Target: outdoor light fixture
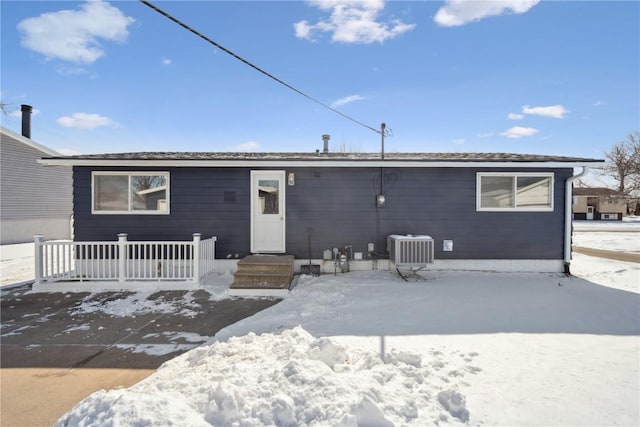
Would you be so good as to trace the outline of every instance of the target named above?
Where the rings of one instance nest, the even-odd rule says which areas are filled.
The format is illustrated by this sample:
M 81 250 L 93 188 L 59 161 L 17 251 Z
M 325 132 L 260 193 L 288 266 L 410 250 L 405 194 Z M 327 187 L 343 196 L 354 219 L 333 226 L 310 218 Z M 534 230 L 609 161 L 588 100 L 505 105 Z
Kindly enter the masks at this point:
M 376 197 L 376 207 L 380 208 L 385 206 L 386 199 L 385 198 L 384 194 L 378 194 Z
M 288 175 L 288 185 L 290 186 L 294 186 L 295 184 L 295 174 L 292 172 L 291 171 Z

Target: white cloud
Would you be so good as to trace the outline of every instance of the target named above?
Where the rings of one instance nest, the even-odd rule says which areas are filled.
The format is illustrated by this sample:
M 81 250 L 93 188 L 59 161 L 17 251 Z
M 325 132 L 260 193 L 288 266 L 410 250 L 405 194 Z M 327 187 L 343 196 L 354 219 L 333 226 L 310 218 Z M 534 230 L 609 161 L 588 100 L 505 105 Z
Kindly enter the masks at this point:
M 558 104 L 558 105 L 547 106 L 543 107 L 533 107 L 526 105 L 522 107 L 522 112 L 526 114 L 542 116 L 563 119 L 569 111 L 563 106 Z
M 260 144 L 258 142 L 254 141 L 247 141 L 249 142 L 242 143 L 232 147 L 230 148 L 234 151 L 247 152 L 256 151 L 260 148 Z
M 509 113 L 507 117 L 511 120 L 520 120 L 524 118 L 524 116 L 523 114 Z
M 99 40 L 123 42 L 127 39 L 128 35 L 127 27 L 135 20 L 125 15 L 117 8 L 112 6 L 107 2 L 97 1 L 88 1 L 75 10 L 63 10 L 45 13 L 38 16 L 25 19 L 19 23 L 17 27 L 22 33 L 21 45 L 42 54 L 48 59 L 59 59 L 75 63 L 92 63 L 105 54 Z
M 312 24 L 305 20 L 294 23 L 296 37 L 313 41 L 315 33 L 330 33 L 333 42 L 354 43 L 366 43 L 382 42 L 400 35 L 415 28 L 415 24 L 407 24 L 395 19 L 385 23 L 378 21 L 379 15 L 385 7 L 385 0 L 309 0 L 310 4 L 324 11 L 331 12 L 330 17 Z
M 452 143 L 458 145 L 462 145 L 466 143 L 466 140 L 464 138 L 460 138 L 458 139 L 454 139 L 453 138 Z
M 172 64 L 172 59 L 168 58 L 163 58 L 161 62 L 163 64 L 161 65 L 167 66 Z
M 517 139 L 520 138 L 530 136 L 537 134 L 540 130 L 533 128 L 529 127 L 525 127 L 515 126 L 501 133 L 501 135 L 507 138 Z
M 508 13 L 523 14 L 539 3 L 540 0 L 446 0 L 445 5 L 440 8 L 435 15 L 434 20 L 438 25 L 447 27 L 464 25 L 468 23 L 481 20 L 487 17 L 500 15 Z
M 487 132 L 485 133 L 479 133 L 475 135 L 480 138 L 485 138 L 492 137 L 494 134 L 494 132 Z
M 309 24 L 308 20 L 304 20 L 294 23 L 294 27 L 295 35 L 298 38 L 312 40 L 312 34 L 313 26 Z
M 348 104 L 357 101 L 364 100 L 365 98 L 361 96 L 356 94 L 357 95 L 352 95 L 339 99 L 335 101 L 331 104 L 331 107 L 334 108 Z
M 19 118 L 23 117 L 22 116 L 22 112 L 20 109 L 12 111 L 9 115 L 10 117 Z M 35 109 L 32 109 L 32 116 L 38 115 L 41 112 L 39 111 L 41 110 L 33 108 Z
M 70 116 L 64 116 L 57 119 L 57 123 L 63 127 L 83 129 L 93 129 L 99 127 L 119 127 L 118 123 L 107 117 L 92 113 L 86 113 L 80 112 L 78 113 L 74 113 Z
M 595 102 L 592 105 L 592 106 L 597 107 L 599 107 L 606 104 L 604 101 L 599 100 Z

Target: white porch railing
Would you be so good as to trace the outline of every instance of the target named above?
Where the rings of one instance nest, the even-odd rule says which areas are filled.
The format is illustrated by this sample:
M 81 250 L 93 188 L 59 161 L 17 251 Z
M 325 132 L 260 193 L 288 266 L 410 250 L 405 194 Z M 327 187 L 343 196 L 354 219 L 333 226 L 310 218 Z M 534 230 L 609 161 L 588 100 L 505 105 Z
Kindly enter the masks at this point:
M 201 233 L 193 233 L 193 241 L 139 241 L 131 242 L 127 240 L 127 234 L 118 234 L 118 242 L 45 241 L 42 235 L 35 236 L 35 272 L 37 285 L 47 282 L 81 282 L 85 281 L 118 282 L 183 282 L 198 283 L 214 271 L 215 248 L 216 236 L 201 241 Z

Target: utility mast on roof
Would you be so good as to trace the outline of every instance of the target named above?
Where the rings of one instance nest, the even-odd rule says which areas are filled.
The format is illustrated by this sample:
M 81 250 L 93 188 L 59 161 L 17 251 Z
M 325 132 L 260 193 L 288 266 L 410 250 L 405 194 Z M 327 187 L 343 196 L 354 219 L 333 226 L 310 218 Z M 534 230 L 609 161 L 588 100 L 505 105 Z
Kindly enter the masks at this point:
M 383 121 L 383 123 L 381 123 L 381 128 L 380 132 L 381 136 L 381 157 L 384 161 L 384 145 L 385 131 L 386 125 Z

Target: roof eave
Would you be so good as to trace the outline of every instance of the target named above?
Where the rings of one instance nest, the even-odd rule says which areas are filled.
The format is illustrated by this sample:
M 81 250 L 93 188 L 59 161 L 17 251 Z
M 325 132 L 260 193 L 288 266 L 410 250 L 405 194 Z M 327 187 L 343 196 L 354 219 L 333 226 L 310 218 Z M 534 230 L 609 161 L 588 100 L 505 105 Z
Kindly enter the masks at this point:
M 122 167 L 266 167 L 282 168 L 291 167 L 368 167 L 431 168 L 453 167 L 451 168 L 480 167 L 545 168 L 598 167 L 603 167 L 604 161 L 519 161 L 485 161 L 481 160 L 467 161 L 444 160 L 440 161 L 432 160 L 313 160 L 258 160 L 254 159 L 232 160 L 189 160 L 167 159 L 154 160 L 132 159 L 88 159 L 66 158 L 43 158 L 38 162 L 46 166 L 99 166 Z

